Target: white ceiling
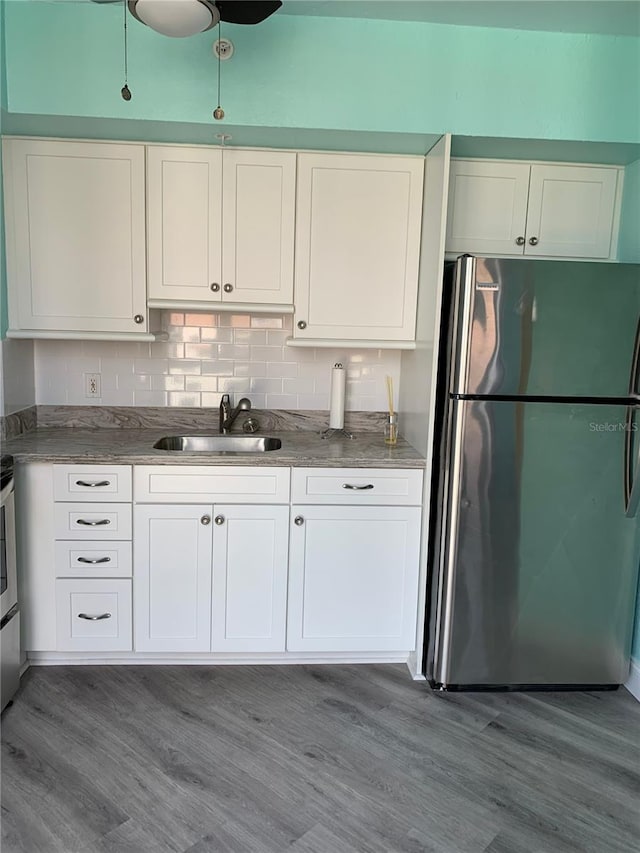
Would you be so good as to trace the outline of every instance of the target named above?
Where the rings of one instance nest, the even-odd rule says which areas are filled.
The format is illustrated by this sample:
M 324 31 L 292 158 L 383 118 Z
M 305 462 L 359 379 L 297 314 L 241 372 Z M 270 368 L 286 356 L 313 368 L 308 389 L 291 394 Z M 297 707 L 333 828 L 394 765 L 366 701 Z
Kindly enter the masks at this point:
M 587 34 L 599 34 L 629 36 L 640 36 L 640 0 L 285 0 L 278 14 L 363 18 L 403 21 L 416 21 L 458 25 Z

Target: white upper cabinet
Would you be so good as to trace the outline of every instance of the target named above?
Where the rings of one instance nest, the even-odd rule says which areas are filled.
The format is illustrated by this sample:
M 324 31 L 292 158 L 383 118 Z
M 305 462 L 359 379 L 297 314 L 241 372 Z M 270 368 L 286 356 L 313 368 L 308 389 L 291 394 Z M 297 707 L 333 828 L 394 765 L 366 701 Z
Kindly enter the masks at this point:
M 10 335 L 39 337 L 74 336 L 114 337 L 147 332 L 145 249 L 145 189 L 144 146 L 127 144 L 25 139 L 5 139 L 3 144 L 7 247 L 7 259 Z
M 222 150 L 203 147 L 175 147 L 149 146 L 147 163 L 149 296 L 151 304 L 210 303 L 216 305 L 250 304 L 291 305 L 293 291 L 293 240 L 294 234 L 296 155 L 289 152 Z
M 415 326 L 424 162 L 422 158 L 410 157 L 339 154 L 306 153 L 298 155 L 294 337 L 299 339 L 414 341 Z
M 477 254 L 606 259 L 615 257 L 619 200 L 622 170 L 617 167 L 562 164 L 534 164 L 506 161 L 460 160 L 453 159 L 451 165 L 446 250 L 453 253 L 471 252 Z

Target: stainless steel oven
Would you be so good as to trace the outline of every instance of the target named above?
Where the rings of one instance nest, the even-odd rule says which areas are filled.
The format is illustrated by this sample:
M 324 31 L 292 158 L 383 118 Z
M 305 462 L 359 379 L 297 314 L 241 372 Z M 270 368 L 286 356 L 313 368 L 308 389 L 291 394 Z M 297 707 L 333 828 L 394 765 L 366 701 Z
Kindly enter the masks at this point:
M 0 460 L 0 710 L 3 710 L 18 688 L 20 676 L 20 615 L 18 606 L 15 525 L 14 480 L 13 457 L 3 454 Z

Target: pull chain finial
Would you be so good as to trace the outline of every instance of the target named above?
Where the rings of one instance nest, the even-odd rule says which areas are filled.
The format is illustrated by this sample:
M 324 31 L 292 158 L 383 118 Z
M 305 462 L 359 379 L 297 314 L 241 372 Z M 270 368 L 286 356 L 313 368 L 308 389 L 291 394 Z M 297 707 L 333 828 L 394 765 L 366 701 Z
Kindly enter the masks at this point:
M 127 102 L 131 100 L 132 94 L 128 86 L 128 54 L 127 31 L 127 0 L 122 0 L 123 8 L 123 22 L 124 44 L 124 77 L 125 83 L 121 90 L 121 97 Z
M 218 49 L 217 54 L 218 59 L 217 66 L 218 75 L 217 80 L 217 107 L 214 109 L 213 114 L 214 119 L 219 120 L 224 119 L 225 114 L 220 104 L 221 97 L 220 93 L 221 89 L 221 53 Z M 220 45 L 221 35 L 221 26 L 219 20 L 218 25 L 218 42 Z

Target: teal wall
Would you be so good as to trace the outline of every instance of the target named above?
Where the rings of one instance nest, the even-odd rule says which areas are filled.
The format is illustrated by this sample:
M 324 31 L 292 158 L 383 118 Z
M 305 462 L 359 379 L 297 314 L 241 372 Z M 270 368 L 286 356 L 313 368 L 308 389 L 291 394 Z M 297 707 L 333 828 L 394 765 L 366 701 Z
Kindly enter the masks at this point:
M 619 259 L 625 262 L 640 263 L 640 159 L 625 168 L 622 212 L 621 217 L 621 229 L 619 241 Z
M 535 32 L 402 22 L 275 15 L 257 27 L 225 26 L 223 32 L 234 40 L 236 55 L 223 66 L 223 102 L 229 123 L 249 126 L 331 128 L 385 132 L 470 134 L 485 136 L 604 141 L 634 143 L 640 141 L 640 52 L 636 38 Z M 216 102 L 216 68 L 211 51 L 215 31 L 184 39 L 169 39 L 130 19 L 130 84 L 134 97 L 128 104 L 122 101 L 122 10 L 120 4 L 27 2 L 15 0 L 7 5 L 8 106 L 11 113 L 108 117 L 202 123 L 219 130 L 210 113 Z
M 4 222 L 3 189 L 2 161 L 0 157 L 0 339 L 4 338 L 8 327 L 6 288 L 5 239 Z M 0 134 L 2 130 L 7 106 L 7 96 L 5 36 L 5 0 L 0 0 Z

